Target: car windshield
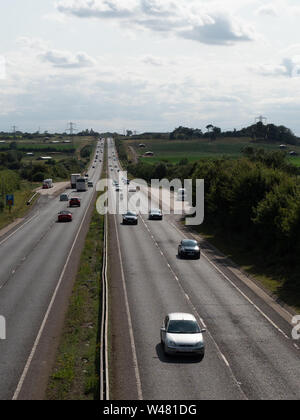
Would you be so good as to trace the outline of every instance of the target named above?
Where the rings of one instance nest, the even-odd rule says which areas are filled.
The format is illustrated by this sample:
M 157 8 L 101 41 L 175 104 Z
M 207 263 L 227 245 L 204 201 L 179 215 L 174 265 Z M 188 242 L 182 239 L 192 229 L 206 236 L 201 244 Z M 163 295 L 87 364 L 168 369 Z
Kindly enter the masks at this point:
M 193 247 L 197 246 L 197 242 L 193 240 L 186 240 L 182 242 L 182 245 L 188 247 Z
M 126 216 L 136 216 L 136 214 L 132 212 L 127 212 Z
M 195 321 L 191 320 L 171 320 L 169 323 L 167 332 L 169 333 L 188 334 L 193 334 L 200 333 L 200 329 L 198 325 Z

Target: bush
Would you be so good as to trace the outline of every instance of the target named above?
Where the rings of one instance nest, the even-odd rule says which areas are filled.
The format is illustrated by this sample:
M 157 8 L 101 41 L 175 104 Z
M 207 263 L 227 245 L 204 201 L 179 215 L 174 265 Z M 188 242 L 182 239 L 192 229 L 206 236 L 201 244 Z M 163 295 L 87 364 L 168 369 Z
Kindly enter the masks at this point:
M 34 182 L 43 182 L 43 181 L 45 178 L 45 174 L 42 172 L 38 172 L 34 174 L 33 173 L 32 180 Z

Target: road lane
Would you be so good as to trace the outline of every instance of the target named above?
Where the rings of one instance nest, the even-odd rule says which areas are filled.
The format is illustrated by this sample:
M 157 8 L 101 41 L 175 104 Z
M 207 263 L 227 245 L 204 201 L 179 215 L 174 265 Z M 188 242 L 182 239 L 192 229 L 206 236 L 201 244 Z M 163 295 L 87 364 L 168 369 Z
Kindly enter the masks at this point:
M 260 311 L 217 271 L 208 260 L 202 257 L 200 261 L 185 261 L 177 258 L 177 246 L 184 235 L 172 226 L 172 218 L 165 217 L 162 222 L 149 221 L 144 215 L 137 226 L 118 226 L 126 281 L 134 328 L 137 356 L 141 373 L 143 394 L 144 398 L 189 399 L 235 399 L 245 397 L 252 399 L 300 399 L 300 387 L 299 376 L 300 372 L 299 353 L 293 345 L 292 340 L 287 340 Z M 208 327 L 207 350 L 204 361 L 190 370 L 188 361 L 168 358 L 168 365 L 172 369 L 165 369 L 165 361 L 158 343 L 158 333 L 162 318 L 167 312 L 185 310 L 191 313 L 191 308 L 195 309 Z M 225 358 L 220 365 L 219 348 Z M 114 170 L 113 177 L 118 176 Z M 202 368 L 205 374 L 202 378 Z
M 95 190 L 95 186 L 84 193 L 69 191 L 71 195 L 82 197 L 81 207 L 72 209 L 74 219 L 72 223 L 56 223 L 57 213 L 67 207 L 68 203 L 58 201 L 60 197 L 43 198 L 39 207 L 39 215 L 10 237 L 0 246 L 0 255 L 1 261 L 0 276 L 2 287 L 0 291 L 0 314 L 5 316 L 7 324 L 7 339 L 0 342 L 0 399 L 11 399 L 17 386 L 50 301 L 59 279 L 67 257 L 83 217 Z M 90 170 L 91 179 L 96 183 L 100 176 L 102 165 L 98 164 L 95 170 Z

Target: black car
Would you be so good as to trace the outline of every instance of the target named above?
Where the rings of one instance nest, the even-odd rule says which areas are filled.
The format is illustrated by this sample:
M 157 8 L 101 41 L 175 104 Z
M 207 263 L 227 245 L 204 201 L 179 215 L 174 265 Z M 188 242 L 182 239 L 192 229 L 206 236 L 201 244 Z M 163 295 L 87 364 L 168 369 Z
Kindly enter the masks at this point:
M 195 240 L 187 239 L 183 239 L 185 240 L 182 240 L 178 248 L 178 254 L 179 258 L 191 258 L 200 259 L 201 252 L 200 249 L 198 242 Z
M 137 225 L 138 223 L 138 218 L 136 213 L 128 211 L 126 214 L 123 214 L 123 224 L 126 225 L 126 224 Z
M 162 213 L 160 209 L 151 209 L 149 212 L 149 220 L 162 220 L 163 218 L 163 217 Z

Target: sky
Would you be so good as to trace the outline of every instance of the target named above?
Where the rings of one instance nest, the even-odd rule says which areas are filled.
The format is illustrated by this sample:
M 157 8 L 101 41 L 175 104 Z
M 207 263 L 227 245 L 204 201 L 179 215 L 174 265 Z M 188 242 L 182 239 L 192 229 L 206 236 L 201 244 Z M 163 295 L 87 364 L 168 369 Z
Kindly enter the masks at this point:
M 51 0 L 8 0 L 0 3 L 0 131 L 12 131 L 13 125 L 22 131 L 61 132 L 66 130 L 70 121 L 74 122 L 78 131 L 90 128 L 101 132 L 131 130 L 139 133 L 147 131 L 170 131 L 181 125 L 204 130 L 209 123 L 227 130 L 238 129 L 252 124 L 259 115 L 267 117 L 267 122 L 289 127 L 300 137 L 300 40 L 299 33 L 300 5 L 298 0 Z

